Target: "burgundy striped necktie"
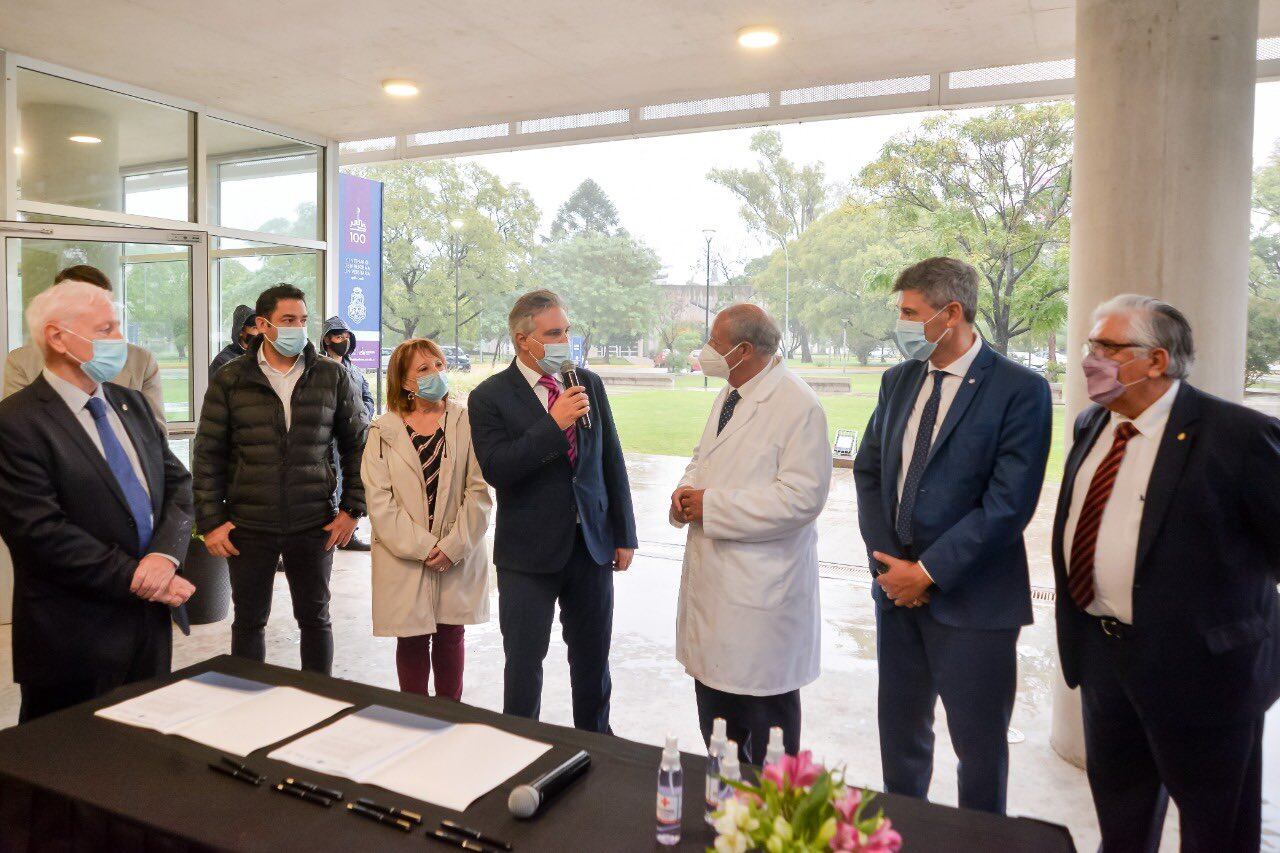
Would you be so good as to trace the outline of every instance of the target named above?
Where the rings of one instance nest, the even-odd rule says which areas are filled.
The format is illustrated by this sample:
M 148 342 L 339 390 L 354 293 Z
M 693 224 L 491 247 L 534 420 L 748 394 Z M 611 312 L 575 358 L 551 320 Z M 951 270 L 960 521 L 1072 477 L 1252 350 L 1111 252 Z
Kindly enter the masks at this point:
M 1116 427 L 1112 446 L 1094 473 L 1084 500 L 1073 536 L 1068 573 L 1068 589 L 1073 600 L 1081 610 L 1086 609 L 1095 599 L 1094 571 L 1097 538 L 1103 514 L 1112 491 L 1125 454 L 1127 443 L 1138 431 L 1132 422 L 1124 421 Z
M 549 375 L 544 375 L 539 379 L 538 383 L 547 389 L 548 399 L 547 406 L 549 411 L 559 397 L 561 393 L 555 379 Z M 578 452 L 577 431 L 576 423 L 563 431 L 569 444 L 568 457 L 571 464 L 576 466 Z

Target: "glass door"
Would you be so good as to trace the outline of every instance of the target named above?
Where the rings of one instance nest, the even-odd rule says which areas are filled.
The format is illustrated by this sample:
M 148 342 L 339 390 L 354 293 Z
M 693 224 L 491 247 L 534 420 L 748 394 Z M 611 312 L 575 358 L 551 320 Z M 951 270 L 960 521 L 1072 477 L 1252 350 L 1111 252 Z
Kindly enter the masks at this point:
M 59 270 L 82 263 L 97 267 L 110 279 L 127 340 L 151 352 L 159 363 L 164 401 L 164 413 L 176 450 L 186 450 L 184 439 L 193 433 L 207 382 L 209 356 L 208 299 L 208 239 L 204 232 L 161 229 L 11 222 L 0 222 L 0 303 L 6 318 L 0 325 L 0 352 L 5 353 L 30 343 L 24 313 L 33 297 L 51 285 Z

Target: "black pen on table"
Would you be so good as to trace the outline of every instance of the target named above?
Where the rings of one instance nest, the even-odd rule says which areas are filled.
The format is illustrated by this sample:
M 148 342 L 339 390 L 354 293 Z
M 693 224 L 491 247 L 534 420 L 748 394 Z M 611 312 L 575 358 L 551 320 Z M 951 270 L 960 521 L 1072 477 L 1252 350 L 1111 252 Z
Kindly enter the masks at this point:
M 284 784 L 296 788 L 333 800 L 341 801 L 344 798 L 342 792 L 332 789 L 325 788 L 293 777 L 285 777 Z
M 361 798 L 356 801 L 356 804 L 366 808 L 386 814 L 394 818 L 407 820 L 414 824 L 422 824 L 422 817 L 420 814 L 403 809 L 384 805 L 376 803 L 366 798 Z
M 332 799 L 283 783 L 279 783 L 274 788 L 277 792 L 284 793 L 302 800 L 326 807 L 330 807 L 334 803 Z
M 507 851 L 513 850 L 512 844 L 486 835 L 478 830 L 467 827 L 448 819 L 441 819 L 440 824 L 441 828 L 473 839 L 487 845 Z
M 491 853 L 491 848 L 479 842 L 457 834 L 441 829 L 435 829 L 427 832 L 427 837 L 458 848 L 476 853 Z
M 209 763 L 208 766 L 211 770 L 221 773 L 246 783 L 256 786 L 260 784 L 261 778 L 236 768 L 224 766 L 216 763 Z
M 220 760 L 227 766 L 248 775 L 256 778 L 260 781 L 265 781 L 266 777 L 262 774 L 233 759 L 223 755 Z
M 395 827 L 407 833 L 413 830 L 414 825 L 408 820 L 396 818 L 387 813 L 356 803 L 348 803 L 347 808 L 354 813 L 386 825 Z

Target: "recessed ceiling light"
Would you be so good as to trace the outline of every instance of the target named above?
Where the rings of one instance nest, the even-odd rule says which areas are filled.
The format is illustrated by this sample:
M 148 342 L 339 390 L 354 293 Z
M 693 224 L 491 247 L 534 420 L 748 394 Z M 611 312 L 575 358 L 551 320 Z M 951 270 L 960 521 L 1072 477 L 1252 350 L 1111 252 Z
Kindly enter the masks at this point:
M 382 87 L 385 93 L 394 97 L 409 97 L 416 96 L 419 92 L 419 88 L 414 82 L 404 79 L 387 79 L 382 82 Z
M 25 153 L 24 149 L 20 146 L 15 146 L 13 150 L 13 154 L 20 156 Z
M 67 138 L 71 141 L 82 144 L 98 144 L 102 142 L 101 138 L 90 135 L 76 134 Z
M 737 34 L 738 43 L 743 47 L 753 49 L 767 48 L 777 45 L 780 39 L 779 31 L 775 27 L 762 25 L 744 27 Z

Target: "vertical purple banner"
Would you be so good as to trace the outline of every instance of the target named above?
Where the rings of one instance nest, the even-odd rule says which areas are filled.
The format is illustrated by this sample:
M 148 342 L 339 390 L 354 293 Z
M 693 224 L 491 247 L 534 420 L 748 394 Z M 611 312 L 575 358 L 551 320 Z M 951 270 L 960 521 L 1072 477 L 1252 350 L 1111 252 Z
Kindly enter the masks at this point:
M 341 232 L 339 251 L 338 313 L 354 334 L 357 344 L 351 359 L 356 366 L 365 369 L 380 369 L 382 265 L 381 248 L 382 226 L 382 186 L 380 182 L 339 173 L 338 204 Z

